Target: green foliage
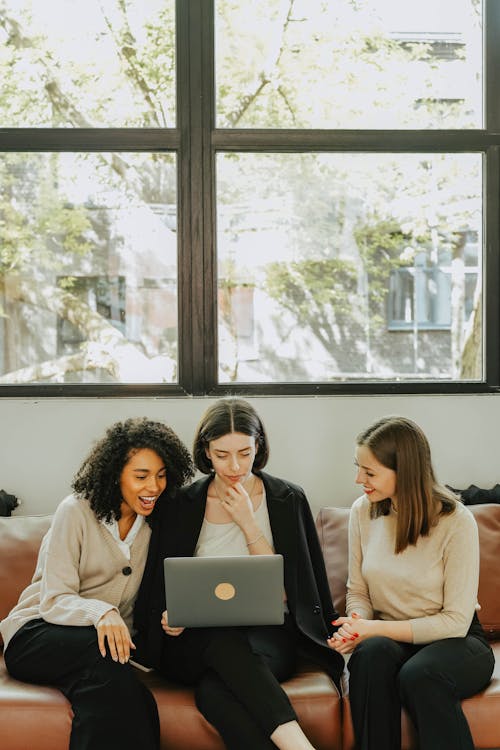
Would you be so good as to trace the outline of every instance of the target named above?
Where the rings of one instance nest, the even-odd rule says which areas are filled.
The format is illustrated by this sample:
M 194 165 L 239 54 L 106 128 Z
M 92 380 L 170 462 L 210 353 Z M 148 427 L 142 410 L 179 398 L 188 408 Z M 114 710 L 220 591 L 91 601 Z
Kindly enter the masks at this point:
M 298 315 L 308 317 L 311 313 L 311 306 L 329 306 L 337 315 L 346 315 L 350 309 L 349 299 L 351 294 L 355 291 L 357 274 L 354 263 L 336 259 L 325 259 L 323 260 L 305 260 L 297 262 L 285 263 L 274 262 L 268 265 L 266 269 L 266 288 L 270 295 L 292 311 L 296 311 Z
M 368 280 L 369 295 L 370 303 L 374 311 L 379 312 L 385 303 L 388 289 L 388 279 L 392 269 L 412 265 L 413 255 L 405 257 L 403 254 L 408 245 L 415 242 L 414 238 L 404 232 L 398 222 L 393 219 L 381 219 L 359 225 L 354 229 L 354 235 Z
M 301 327 L 310 328 L 329 352 L 337 347 L 338 331 L 347 325 L 352 311 L 352 300 L 356 290 L 357 280 L 357 271 L 353 262 L 336 259 L 324 259 L 322 260 L 305 260 L 291 263 L 277 262 L 269 264 L 266 269 L 265 288 L 269 295 L 294 316 Z
M 37 273 L 62 268 L 70 257 L 84 256 L 92 250 L 88 238 L 91 225 L 86 207 L 70 205 L 57 187 L 57 163 L 44 155 L 30 154 L 6 154 L 0 161 L 0 274 L 29 272 L 36 269 Z

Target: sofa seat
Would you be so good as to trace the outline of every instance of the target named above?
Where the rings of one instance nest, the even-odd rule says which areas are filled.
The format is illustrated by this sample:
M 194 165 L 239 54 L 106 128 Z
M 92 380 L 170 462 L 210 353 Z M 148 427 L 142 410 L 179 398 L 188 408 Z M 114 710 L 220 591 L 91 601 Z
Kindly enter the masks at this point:
M 3 658 L 0 656 L 0 721 L 2 728 L 2 749 L 15 750 L 67 750 L 71 728 L 72 712 L 70 704 L 57 689 L 19 682 L 8 675 Z M 216 731 L 197 710 L 192 689 L 164 681 L 158 674 L 137 672 L 151 690 L 158 704 L 161 727 L 161 750 L 224 750 L 224 745 Z M 317 750 L 341 750 L 341 700 L 335 685 L 324 672 L 303 666 L 295 676 L 284 684 L 304 730 Z
M 3 657 L 0 655 L 0 715 L 1 737 L 0 746 L 8 750 L 68 750 L 73 715 L 70 705 L 61 692 L 54 688 L 29 684 L 13 679 L 7 672 Z
M 474 738 L 476 747 L 481 750 L 488 748 L 495 748 L 499 746 L 500 704 L 500 641 L 495 641 L 490 644 L 495 655 L 495 668 L 490 685 L 480 693 L 463 701 L 462 704 Z

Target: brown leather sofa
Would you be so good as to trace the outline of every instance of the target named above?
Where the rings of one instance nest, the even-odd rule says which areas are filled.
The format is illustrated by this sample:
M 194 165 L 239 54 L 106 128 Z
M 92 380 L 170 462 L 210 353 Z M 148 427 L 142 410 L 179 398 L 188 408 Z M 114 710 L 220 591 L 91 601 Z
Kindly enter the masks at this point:
M 0 745 L 3 750 L 67 750 L 72 718 L 71 706 L 57 689 L 18 682 L 9 676 L 0 656 Z M 349 708 L 347 675 L 345 682 L 345 695 L 341 698 L 328 675 L 304 664 L 295 677 L 284 684 L 306 733 L 317 750 L 355 750 Z M 167 683 L 154 673 L 146 674 L 140 673 L 151 689 L 159 706 L 163 750 L 223 750 L 224 746 L 217 733 L 197 711 L 191 690 Z M 50 523 L 51 516 L 23 517 L 0 518 L 0 619 L 4 617 L 17 600 L 19 593 L 31 578 L 40 541 Z M 481 619 L 490 636 L 496 653 L 500 656 L 500 583 L 497 577 L 497 565 L 500 540 L 500 506 L 494 505 L 470 506 L 479 524 L 481 547 L 481 571 L 479 600 L 482 607 Z M 317 526 L 327 566 L 331 588 L 337 610 L 342 613 L 344 607 L 347 566 L 347 524 L 349 508 L 324 508 L 318 513 Z M 500 749 L 500 668 L 496 668 L 491 685 L 479 695 L 464 701 L 464 708 L 471 727 L 477 749 Z M 408 717 L 403 713 L 403 750 L 415 750 L 415 736 Z

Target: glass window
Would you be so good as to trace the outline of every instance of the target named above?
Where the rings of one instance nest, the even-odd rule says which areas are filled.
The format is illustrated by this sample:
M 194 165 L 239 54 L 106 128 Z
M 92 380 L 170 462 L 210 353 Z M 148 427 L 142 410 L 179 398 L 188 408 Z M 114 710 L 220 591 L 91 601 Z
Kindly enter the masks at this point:
M 217 123 L 220 128 L 482 128 L 482 7 L 476 0 L 420 0 L 416 3 L 397 0 L 329 0 L 294 0 L 255 0 L 251 3 L 234 0 L 216 0 Z
M 177 383 L 177 275 L 176 158 L 171 154 L 103 153 L 95 154 L 8 153 L 0 161 L 0 383 Z
M 2 93 L 0 97 L 0 119 L 2 127 L 170 127 L 175 125 L 175 4 L 173 0 L 105 0 L 3 0 L 0 17 L 0 78 L 2 82 Z
M 0 26 L 0 395 L 162 394 L 399 392 L 499 390 L 499 323 L 500 107 L 498 102 L 500 17 L 497 0 L 296 0 L 2 0 Z
M 380 154 L 366 153 L 248 154 L 220 153 L 217 164 L 218 185 L 219 373 L 220 382 L 326 382 L 352 380 L 418 380 L 461 379 L 460 354 L 467 342 L 467 329 L 481 299 L 481 258 L 478 253 L 482 222 L 482 159 L 478 154 Z M 392 325 L 399 333 L 387 329 L 387 309 Z M 472 376 L 481 380 L 482 370 Z

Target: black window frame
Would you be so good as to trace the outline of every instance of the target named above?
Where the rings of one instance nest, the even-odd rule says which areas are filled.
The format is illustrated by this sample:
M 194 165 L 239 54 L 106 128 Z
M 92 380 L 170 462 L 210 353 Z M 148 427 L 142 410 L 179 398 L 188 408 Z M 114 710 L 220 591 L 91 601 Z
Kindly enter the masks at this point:
M 496 0 L 485 0 L 484 39 L 484 103 L 486 115 L 484 129 L 438 130 L 219 129 L 215 127 L 215 109 L 214 0 L 176 0 L 177 120 L 175 128 L 156 129 L 132 128 L 0 128 L 0 152 L 176 152 L 178 168 L 178 384 L 52 384 L 0 385 L 0 397 L 117 397 L 212 396 L 238 394 L 250 396 L 391 394 L 484 393 L 500 391 L 500 47 L 500 3 Z M 483 155 L 484 177 L 483 332 L 485 371 L 481 382 L 448 381 L 404 381 L 273 383 L 218 383 L 215 164 L 217 152 L 304 152 L 479 153 Z

